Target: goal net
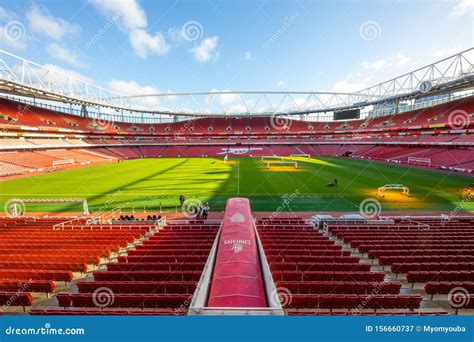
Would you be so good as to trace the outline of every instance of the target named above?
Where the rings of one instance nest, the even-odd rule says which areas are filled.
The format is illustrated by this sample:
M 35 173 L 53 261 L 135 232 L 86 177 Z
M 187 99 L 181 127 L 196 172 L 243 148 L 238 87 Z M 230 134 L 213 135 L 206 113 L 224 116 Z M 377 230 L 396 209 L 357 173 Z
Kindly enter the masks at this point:
M 408 197 L 410 196 L 409 188 L 405 186 L 402 184 L 387 184 L 383 186 L 378 188 L 377 191 L 377 195 L 380 196 L 384 197 L 384 193 L 387 191 L 397 191 Z
M 55 168 L 59 166 L 68 165 L 73 165 L 75 164 L 75 160 L 73 159 L 65 159 L 63 160 L 54 160 L 52 163 L 52 167 Z
M 410 164 L 417 165 L 421 165 L 430 167 L 431 165 L 431 158 L 424 158 L 412 157 L 408 157 L 408 163 Z

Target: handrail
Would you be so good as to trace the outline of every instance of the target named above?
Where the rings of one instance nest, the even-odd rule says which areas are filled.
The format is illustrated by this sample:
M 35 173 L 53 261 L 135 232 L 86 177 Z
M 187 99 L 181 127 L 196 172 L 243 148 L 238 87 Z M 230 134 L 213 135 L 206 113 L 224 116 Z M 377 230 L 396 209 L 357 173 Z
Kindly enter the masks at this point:
M 99 215 L 98 216 L 94 216 L 95 213 L 92 214 L 90 219 L 86 221 L 86 224 L 99 223 L 103 223 L 104 221 L 105 220 L 112 215 L 112 219 L 115 219 L 115 215 L 117 212 L 121 212 L 123 207 L 120 205 L 111 210 L 111 211 L 104 213 L 103 211 L 99 211 L 98 213 Z
M 82 215 L 73 219 L 66 221 L 53 225 L 53 230 L 55 230 L 64 229 L 66 225 L 70 225 L 72 223 L 78 221 L 80 221 L 87 217 L 87 216 Z

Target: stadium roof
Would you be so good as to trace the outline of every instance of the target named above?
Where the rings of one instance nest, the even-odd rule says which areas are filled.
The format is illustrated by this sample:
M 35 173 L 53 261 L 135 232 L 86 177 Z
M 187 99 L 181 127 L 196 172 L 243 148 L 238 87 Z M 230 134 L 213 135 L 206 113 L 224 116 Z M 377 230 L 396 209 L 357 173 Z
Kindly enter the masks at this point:
M 225 116 L 298 115 L 338 111 L 423 97 L 470 88 L 474 82 L 474 47 L 397 77 L 353 93 L 317 92 L 310 91 L 294 92 L 244 91 L 232 91 L 185 93 L 165 93 L 130 96 L 113 91 L 78 78 L 22 58 L 0 49 L 0 91 L 11 94 L 80 105 L 112 109 L 144 114 L 154 114 L 178 116 Z

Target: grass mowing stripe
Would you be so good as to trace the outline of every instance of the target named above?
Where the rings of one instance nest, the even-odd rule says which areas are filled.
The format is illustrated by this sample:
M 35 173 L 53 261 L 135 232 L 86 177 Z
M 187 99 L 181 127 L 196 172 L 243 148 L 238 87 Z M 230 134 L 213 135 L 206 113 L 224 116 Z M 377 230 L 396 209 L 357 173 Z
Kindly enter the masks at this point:
M 378 187 L 388 183 L 401 183 L 409 187 L 412 197 L 408 198 L 394 194 L 379 199 L 384 210 L 409 211 L 449 211 L 457 207 L 463 210 L 474 211 L 474 203 L 462 203 L 458 191 L 472 182 L 472 177 L 357 159 L 330 157 L 296 158 L 299 167 L 273 166 L 269 168 L 258 158 L 240 158 L 240 194 L 251 199 L 253 209 L 260 211 L 274 211 L 282 205 L 282 195 L 298 193 L 286 211 L 354 211 L 362 200 L 368 197 L 374 197 Z M 215 210 L 222 209 L 227 198 L 237 195 L 237 158 L 230 158 L 227 164 L 219 158 L 160 158 L 131 160 L 121 163 L 107 164 L 0 182 L 0 203 L 2 207 L 10 198 L 27 198 L 86 197 L 92 210 L 99 210 L 113 198 L 113 203 L 109 203 L 109 208 L 121 205 L 127 208 L 140 208 L 145 206 L 150 210 L 157 210 L 160 206 L 167 210 L 176 210 L 179 194 L 184 193 L 188 198 L 195 197 L 202 201 L 208 201 Z M 33 211 L 80 211 L 79 205 L 31 205 L 26 209 Z M 340 181 L 338 187 L 325 187 L 334 177 Z

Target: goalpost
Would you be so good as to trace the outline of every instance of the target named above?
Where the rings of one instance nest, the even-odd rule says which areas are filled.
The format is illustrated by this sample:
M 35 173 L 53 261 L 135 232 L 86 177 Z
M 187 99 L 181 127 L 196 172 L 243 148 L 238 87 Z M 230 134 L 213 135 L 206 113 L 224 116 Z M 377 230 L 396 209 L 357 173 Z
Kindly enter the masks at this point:
M 52 167 L 55 168 L 59 166 L 66 165 L 73 165 L 75 164 L 75 160 L 73 159 L 64 159 L 62 160 L 54 160 L 52 163 Z
M 431 158 L 424 158 L 412 157 L 408 157 L 408 164 L 412 164 L 417 165 L 415 164 L 431 167 L 431 162 L 432 162 Z
M 404 195 L 408 197 L 410 197 L 410 195 L 409 188 L 405 186 L 402 184 L 387 184 L 383 186 L 378 188 L 377 191 L 377 196 L 381 196 L 384 197 L 385 190 L 386 191 L 398 191 L 402 193 L 402 195 Z
M 62 204 L 77 203 L 81 203 L 83 208 L 83 215 L 90 215 L 87 199 L 83 198 L 25 198 L 27 199 L 19 198 L 13 198 L 6 203 L 5 207 L 11 214 L 14 217 L 22 216 L 26 211 L 26 204 L 55 204 L 57 203 Z
M 267 164 L 267 168 L 269 168 L 273 165 L 279 166 L 286 165 L 292 165 L 296 168 L 298 168 L 298 165 L 296 161 L 268 161 Z

